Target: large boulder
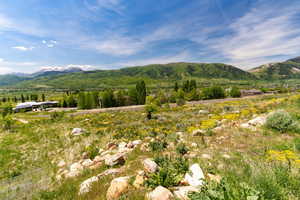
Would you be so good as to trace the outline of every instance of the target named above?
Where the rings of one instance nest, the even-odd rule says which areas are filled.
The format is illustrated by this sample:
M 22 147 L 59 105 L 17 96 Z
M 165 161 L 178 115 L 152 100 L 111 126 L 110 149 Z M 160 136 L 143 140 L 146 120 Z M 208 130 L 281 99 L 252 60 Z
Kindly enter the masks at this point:
M 188 195 L 191 192 L 198 192 L 199 189 L 195 187 L 191 186 L 184 186 L 176 188 L 175 192 L 174 190 L 174 195 L 176 199 L 183 200 L 189 200 Z
M 156 171 L 158 167 L 158 165 L 152 160 L 148 158 L 146 159 L 142 162 L 144 167 L 144 170 L 149 173 L 152 173 L 156 172 Z
M 106 196 L 107 200 L 116 200 L 126 191 L 127 191 L 129 185 L 129 181 L 130 177 L 121 177 L 113 179 L 111 183 L 109 188 L 108 188 Z
M 125 163 L 125 154 L 123 153 L 118 153 L 110 156 L 106 156 L 105 160 L 105 164 L 112 167 L 113 166 L 117 165 L 118 164 L 122 165 L 123 164 Z
M 185 175 L 184 181 L 190 185 L 190 186 L 199 187 L 203 185 L 205 177 L 203 172 L 199 165 L 200 164 L 194 164 L 189 168 L 189 172 Z
M 173 195 L 169 190 L 161 186 L 159 186 L 154 189 L 156 190 L 154 190 L 148 194 L 147 195 L 147 199 L 150 200 L 169 200 L 173 199 L 174 196 Z

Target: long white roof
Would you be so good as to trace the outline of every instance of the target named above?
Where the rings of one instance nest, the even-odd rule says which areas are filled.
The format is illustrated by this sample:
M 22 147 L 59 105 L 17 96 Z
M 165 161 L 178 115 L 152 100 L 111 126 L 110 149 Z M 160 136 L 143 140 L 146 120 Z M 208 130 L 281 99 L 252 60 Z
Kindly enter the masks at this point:
M 55 101 L 49 101 L 47 102 L 26 102 L 17 104 L 16 109 L 30 108 L 30 107 L 43 105 L 46 104 L 55 104 L 59 102 Z

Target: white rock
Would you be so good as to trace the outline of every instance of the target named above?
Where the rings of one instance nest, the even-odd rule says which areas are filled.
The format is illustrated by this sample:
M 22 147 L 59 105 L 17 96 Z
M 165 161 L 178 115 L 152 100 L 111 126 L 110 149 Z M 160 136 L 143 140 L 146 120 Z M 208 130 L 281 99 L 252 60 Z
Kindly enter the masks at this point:
M 86 180 L 80 184 L 79 195 L 81 195 L 89 192 L 93 183 L 98 181 L 100 179 L 96 176 L 94 176 Z
M 149 159 L 145 159 L 143 162 L 144 170 L 147 172 L 152 173 L 156 172 L 156 171 L 158 167 L 158 165 L 152 160 L 148 158 Z
M 84 130 L 80 128 L 74 128 L 71 133 L 72 135 L 76 136 L 80 135 L 84 133 Z
M 189 172 L 187 174 L 186 172 L 185 178 L 184 180 L 191 186 L 198 187 L 203 185 L 205 177 L 203 172 L 199 165 L 200 164 L 194 164 L 189 168 Z
M 198 192 L 199 190 L 198 188 L 191 186 L 182 186 L 184 187 L 180 187 L 176 188 L 176 192 L 175 190 L 174 193 L 175 198 L 179 199 L 180 200 L 189 200 L 188 195 L 191 192 Z
M 206 110 L 199 110 L 199 112 L 197 113 L 202 114 L 208 114 L 210 112 Z
M 199 136 L 205 133 L 205 130 L 199 129 L 195 130 L 192 132 L 193 137 L 194 136 Z
M 127 144 L 126 142 L 123 142 L 119 143 L 118 147 L 119 149 L 123 149 L 126 148 Z
M 88 167 L 94 164 L 92 160 L 90 159 L 85 159 L 82 163 L 82 164 L 84 167 Z
M 253 126 L 260 126 L 264 125 L 266 121 L 266 117 L 264 116 L 261 116 L 257 117 L 249 121 L 248 120 L 248 124 L 252 125 Z
M 130 177 L 121 177 L 113 179 L 111 183 L 109 188 L 108 188 L 106 196 L 107 200 L 114 200 L 118 199 L 121 195 L 123 193 L 127 190 L 129 185 L 129 181 Z
M 212 159 L 211 155 L 207 154 L 202 154 L 201 157 L 205 159 Z
M 77 171 L 82 171 L 83 170 L 83 166 L 79 163 L 73 163 L 70 167 L 70 171 L 74 171 L 72 172 Z
M 62 168 L 66 166 L 66 164 L 64 160 L 62 160 L 56 165 L 60 168 Z
M 195 143 L 191 143 L 192 148 L 193 147 L 197 147 L 198 145 Z
M 119 164 L 124 164 L 125 162 L 125 156 L 124 158 L 125 154 L 123 153 L 119 153 L 109 156 L 107 155 L 106 159 L 105 157 L 105 164 L 109 166 L 113 166 Z
M 136 140 L 132 141 L 132 143 L 135 147 L 136 146 L 142 143 L 142 141 L 140 140 Z
M 154 189 L 156 190 L 154 190 L 147 195 L 147 199 L 152 200 L 171 200 L 173 198 L 173 194 L 167 189 L 161 186 L 159 186 Z
M 103 157 L 102 157 L 98 155 L 99 156 L 96 156 L 93 160 L 93 162 L 100 162 L 104 160 Z

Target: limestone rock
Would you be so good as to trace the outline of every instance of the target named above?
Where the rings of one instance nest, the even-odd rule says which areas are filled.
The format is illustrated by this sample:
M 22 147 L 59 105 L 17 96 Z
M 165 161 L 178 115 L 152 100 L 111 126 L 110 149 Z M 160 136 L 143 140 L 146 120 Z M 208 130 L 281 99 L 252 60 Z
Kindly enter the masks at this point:
M 79 195 L 81 195 L 89 192 L 91 188 L 91 186 L 93 183 L 98 181 L 100 179 L 96 176 L 94 176 L 86 180 L 80 184 Z
M 66 164 L 64 160 L 62 160 L 56 165 L 60 168 L 62 168 L 66 166 Z
M 156 171 L 158 167 L 158 165 L 152 160 L 148 158 L 149 159 L 145 159 L 143 162 L 144 170 L 149 173 L 153 173 L 156 172 Z
M 180 200 L 189 200 L 188 195 L 191 192 L 198 192 L 199 189 L 195 187 L 191 186 L 184 186 L 176 188 L 176 192 L 175 190 L 174 193 L 175 198 L 179 199 Z
M 92 160 L 90 159 L 86 159 L 82 162 L 82 166 L 87 167 L 92 166 L 94 164 Z
M 107 156 L 105 160 L 105 164 L 109 166 L 113 166 L 119 164 L 124 164 L 125 162 L 125 154 L 123 153 L 118 153 L 116 154 L 115 154 L 111 156 Z
M 159 186 L 154 189 L 156 190 L 154 190 L 147 195 L 147 199 L 150 200 L 171 200 L 173 198 L 173 194 L 167 189 L 161 186 Z
M 111 183 L 109 188 L 108 189 L 106 196 L 107 200 L 117 200 L 121 195 L 123 193 L 128 189 L 129 183 L 129 178 L 131 177 L 121 177 L 113 179 Z
M 74 128 L 71 133 L 73 136 L 77 136 L 83 134 L 85 131 L 81 128 Z
M 189 172 L 187 174 L 186 172 L 185 178 L 184 180 L 191 186 L 198 187 L 203 185 L 205 177 L 203 172 L 199 165 L 200 164 L 194 164 L 189 168 Z

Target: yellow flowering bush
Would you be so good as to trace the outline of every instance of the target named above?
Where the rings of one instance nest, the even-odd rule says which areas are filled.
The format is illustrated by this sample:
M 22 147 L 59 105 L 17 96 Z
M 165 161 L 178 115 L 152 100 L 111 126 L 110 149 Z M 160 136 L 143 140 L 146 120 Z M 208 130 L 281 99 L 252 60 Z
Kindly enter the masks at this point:
M 294 152 L 289 150 L 279 151 L 273 150 L 269 150 L 267 153 L 267 160 L 270 161 L 279 161 L 283 163 L 289 163 L 294 166 L 300 168 L 300 156 L 298 155 Z

